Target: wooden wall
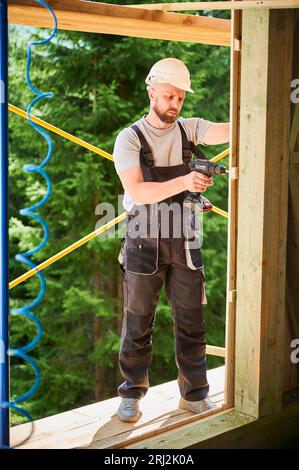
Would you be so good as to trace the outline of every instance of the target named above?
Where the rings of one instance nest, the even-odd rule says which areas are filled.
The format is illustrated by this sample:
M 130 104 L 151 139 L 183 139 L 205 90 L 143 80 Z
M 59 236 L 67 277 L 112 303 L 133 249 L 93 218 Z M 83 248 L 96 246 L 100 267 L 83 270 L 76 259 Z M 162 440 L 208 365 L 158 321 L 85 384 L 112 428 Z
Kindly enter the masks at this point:
M 268 10 L 260 11 L 252 9 L 242 12 L 242 40 L 240 112 L 239 180 L 238 209 L 236 332 L 235 367 L 235 405 L 237 410 L 258 418 L 269 415 L 280 409 L 282 405 L 283 375 L 286 366 L 284 352 L 286 324 L 285 292 L 286 274 L 289 154 L 290 112 L 290 86 L 292 75 L 293 37 L 294 31 L 294 10 Z
M 296 338 L 299 339 L 299 132 L 299 103 L 295 104 L 290 101 L 292 118 L 290 142 L 289 190 L 288 199 L 288 227 L 287 250 L 286 273 L 286 300 L 287 320 L 285 340 L 285 357 L 284 362 L 286 366 L 284 370 L 284 389 L 287 390 L 299 384 L 299 364 L 293 364 L 290 360 L 290 355 L 292 350 L 290 347 L 291 341 Z M 299 14 L 294 11 L 295 19 L 293 57 L 292 79 L 299 79 Z M 296 94 L 299 100 L 299 93 Z

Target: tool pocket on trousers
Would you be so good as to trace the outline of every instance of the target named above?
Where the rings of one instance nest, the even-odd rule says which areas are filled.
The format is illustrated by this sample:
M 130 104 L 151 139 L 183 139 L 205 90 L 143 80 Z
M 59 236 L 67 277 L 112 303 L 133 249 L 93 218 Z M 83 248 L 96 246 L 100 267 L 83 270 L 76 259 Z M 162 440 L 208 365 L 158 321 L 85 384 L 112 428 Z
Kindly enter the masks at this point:
M 126 240 L 125 248 L 126 264 L 126 270 L 132 273 L 149 275 L 153 274 L 157 271 L 158 267 L 158 238 L 133 238 L 128 237 Z
M 194 240 L 190 240 L 186 239 L 184 244 L 185 248 L 186 259 L 186 263 L 189 268 L 193 270 L 202 269 L 203 267 L 203 259 L 201 249 L 198 247 L 196 247 L 196 242 L 194 245 Z
M 124 307 L 126 310 L 128 303 L 128 288 L 127 277 L 125 273 L 123 280 L 123 291 L 124 303 Z
M 201 303 L 203 304 L 207 304 L 206 287 L 206 282 L 205 278 L 204 267 L 203 267 L 200 269 L 202 280 L 201 293 L 202 291 L 201 299 Z
M 201 249 L 200 226 L 199 222 L 196 216 L 192 210 L 184 220 L 184 230 L 185 242 L 184 244 L 186 256 L 186 264 L 190 269 L 195 270 L 203 268 L 203 261 Z
M 125 238 L 126 237 L 122 238 L 120 249 L 118 257 L 118 261 L 120 265 L 121 270 L 125 272 Z

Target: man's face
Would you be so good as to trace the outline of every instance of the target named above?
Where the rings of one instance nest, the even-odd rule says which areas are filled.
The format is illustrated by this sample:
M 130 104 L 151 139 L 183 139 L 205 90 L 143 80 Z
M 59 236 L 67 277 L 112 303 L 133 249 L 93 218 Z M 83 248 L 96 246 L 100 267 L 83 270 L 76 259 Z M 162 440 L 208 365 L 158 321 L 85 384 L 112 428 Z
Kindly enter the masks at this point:
M 155 112 L 163 123 L 172 123 L 176 120 L 180 113 L 185 98 L 186 92 L 173 86 L 169 84 L 161 84 L 159 83 L 149 89 L 149 95 L 151 103 L 151 107 Z

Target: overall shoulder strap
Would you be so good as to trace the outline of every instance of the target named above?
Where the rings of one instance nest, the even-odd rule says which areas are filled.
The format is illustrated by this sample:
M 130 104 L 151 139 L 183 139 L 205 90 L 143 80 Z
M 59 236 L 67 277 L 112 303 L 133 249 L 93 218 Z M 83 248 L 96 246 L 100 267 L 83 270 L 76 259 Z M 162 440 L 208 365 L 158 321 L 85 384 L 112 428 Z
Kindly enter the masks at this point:
M 154 165 L 154 161 L 153 157 L 152 152 L 147 141 L 142 132 L 137 125 L 133 124 L 131 127 L 137 135 L 139 139 L 141 146 L 140 155 L 140 159 L 141 167 L 145 166 L 148 167 L 153 167 Z
M 180 129 L 182 140 L 182 158 L 184 163 L 189 164 L 192 158 L 193 153 L 190 140 L 188 141 L 186 133 L 180 121 L 177 121 L 178 124 Z
M 187 136 L 185 131 L 180 121 L 177 121 L 181 132 L 182 140 L 182 156 L 184 163 L 187 163 L 188 165 L 192 158 L 193 153 L 196 156 L 200 159 L 207 159 L 207 158 L 201 150 L 192 142 L 187 139 Z

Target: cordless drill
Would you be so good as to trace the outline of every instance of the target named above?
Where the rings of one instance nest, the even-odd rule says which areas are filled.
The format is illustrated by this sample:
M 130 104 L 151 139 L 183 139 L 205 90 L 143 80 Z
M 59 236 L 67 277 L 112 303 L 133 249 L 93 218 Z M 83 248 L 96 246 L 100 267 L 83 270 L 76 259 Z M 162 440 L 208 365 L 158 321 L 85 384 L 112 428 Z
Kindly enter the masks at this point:
M 196 171 L 201 173 L 207 176 L 220 175 L 226 175 L 229 171 L 225 166 L 212 162 L 207 159 L 194 159 L 189 163 L 189 167 L 191 171 Z M 184 202 L 184 206 L 191 208 L 191 209 L 203 212 L 212 211 L 212 205 L 208 199 L 199 193 L 195 192 L 188 192 Z

